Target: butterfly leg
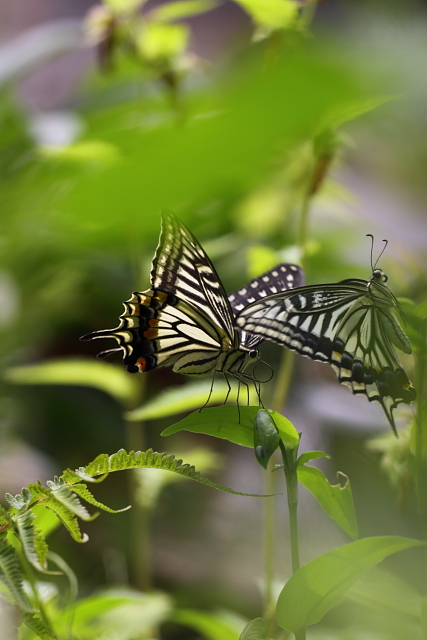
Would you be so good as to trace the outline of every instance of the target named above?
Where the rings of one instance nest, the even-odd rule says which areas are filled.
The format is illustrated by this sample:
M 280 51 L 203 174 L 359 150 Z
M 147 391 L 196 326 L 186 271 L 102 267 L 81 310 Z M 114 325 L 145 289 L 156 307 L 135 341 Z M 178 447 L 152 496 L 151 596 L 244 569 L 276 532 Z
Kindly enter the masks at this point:
M 223 374 L 228 386 L 228 390 L 224 401 L 223 404 L 224 405 L 226 404 L 230 394 L 231 390 L 231 386 L 228 378 L 225 372 L 223 370 Z
M 207 406 L 209 402 L 212 395 L 214 384 L 216 372 L 214 368 L 213 375 L 211 385 L 208 397 L 206 401 L 203 406 L 199 409 L 199 413 Z

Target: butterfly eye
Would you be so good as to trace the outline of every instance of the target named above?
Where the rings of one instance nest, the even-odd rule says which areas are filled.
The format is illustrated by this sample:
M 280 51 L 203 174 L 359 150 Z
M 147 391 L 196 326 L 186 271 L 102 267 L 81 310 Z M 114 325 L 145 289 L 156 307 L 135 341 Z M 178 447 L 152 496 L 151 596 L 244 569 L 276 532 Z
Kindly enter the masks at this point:
M 382 278 L 381 278 L 383 283 L 386 283 L 388 280 L 388 276 L 386 274 L 382 274 Z
M 249 352 L 249 357 L 253 359 L 258 357 L 258 351 L 255 349 L 251 349 Z
M 383 275 L 382 271 L 379 269 L 375 269 L 373 272 L 373 277 L 378 280 L 382 279 Z

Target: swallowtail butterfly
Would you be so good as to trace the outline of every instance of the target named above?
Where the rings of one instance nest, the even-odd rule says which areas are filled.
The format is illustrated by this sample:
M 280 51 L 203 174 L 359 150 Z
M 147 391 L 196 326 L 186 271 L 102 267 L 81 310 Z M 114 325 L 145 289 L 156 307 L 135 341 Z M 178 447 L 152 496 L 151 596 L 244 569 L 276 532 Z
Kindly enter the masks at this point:
M 395 309 L 402 315 L 398 301 L 386 285 L 387 276 L 373 265 L 371 278 L 367 281 L 360 279 L 348 279 L 336 284 L 306 286 L 275 294 L 244 307 L 236 317 L 236 327 L 267 340 L 277 343 L 312 359 L 329 363 L 342 383 L 356 395 L 365 395 L 369 401 L 376 401 L 381 404 L 393 430 L 397 433 L 392 411 L 399 403 L 411 403 L 416 397 L 415 390 L 399 362 L 394 346 L 408 354 L 412 352 L 410 342 L 394 314 Z
M 235 315 L 247 305 L 266 296 L 304 284 L 304 275 L 299 266 L 283 264 L 253 280 L 245 287 L 227 297 L 223 287 L 212 263 L 199 243 L 189 230 L 171 212 L 163 212 L 160 240 L 153 260 L 150 280 L 151 288 L 143 292 L 134 292 L 129 300 L 124 303 L 125 311 L 120 317 L 120 324 L 116 329 L 98 331 L 82 336 L 82 340 L 113 338 L 119 343 L 117 348 L 101 352 L 97 357 L 104 357 L 116 352 L 123 352 L 125 366 L 130 373 L 147 371 L 160 367 L 172 366 L 174 372 L 196 376 L 218 371 L 240 377 L 251 360 L 258 356 L 257 348 L 264 339 L 245 331 L 236 330 L 234 326 Z

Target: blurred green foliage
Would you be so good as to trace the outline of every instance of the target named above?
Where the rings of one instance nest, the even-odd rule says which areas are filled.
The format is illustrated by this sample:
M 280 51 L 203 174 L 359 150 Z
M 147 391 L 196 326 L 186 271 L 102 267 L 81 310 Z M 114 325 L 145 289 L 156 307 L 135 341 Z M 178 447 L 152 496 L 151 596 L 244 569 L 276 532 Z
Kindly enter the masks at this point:
M 425 17 L 416 3 L 364 3 L 363 10 L 351 3 L 320 3 L 314 32 L 310 34 L 308 4 L 287 0 L 239 1 L 251 23 L 249 38 L 235 29 L 233 46 L 211 65 L 193 53 L 192 20 L 211 20 L 217 5 L 207 0 L 166 3 L 153 8 L 138 0 L 107 0 L 86 16 L 86 35 L 96 46 L 102 66 L 90 68 L 68 107 L 80 121 L 80 134 L 67 145 L 48 145 L 32 134 L 34 114 L 20 97 L 18 76 L 0 89 L 0 362 L 9 373 L 0 381 L 0 433 L 4 452 L 12 441 L 27 442 L 31 456 L 43 450 L 49 463 L 34 471 L 27 458 L 8 473 L 6 490 L 16 490 L 67 466 L 77 467 L 102 451 L 115 451 L 125 445 L 164 450 L 165 442 L 159 436 L 177 396 L 157 394 L 184 382 L 165 370 L 140 379 L 126 375 L 119 361 L 109 366 L 92 361 L 98 348 L 77 342 L 80 334 L 117 324 L 121 304 L 133 290 L 148 288 L 150 263 L 158 237 L 160 207 L 169 207 L 188 225 L 213 259 L 228 292 L 280 260 L 301 261 L 298 224 L 303 196 L 310 188 L 313 200 L 306 250 L 307 281 L 311 283 L 369 275 L 369 247 L 363 236 L 375 227 L 380 235 L 395 238 L 382 260 L 395 293 L 415 298 L 418 310 L 403 306 L 410 323 L 406 329 L 422 360 L 417 374 L 420 396 L 425 386 L 425 302 L 427 289 L 424 222 L 425 192 Z M 345 431 L 345 410 L 328 428 L 336 466 L 350 475 L 363 536 L 387 532 L 418 537 L 411 487 L 414 483 L 416 426 L 400 441 L 377 442 L 369 451 L 360 441 L 366 436 Z M 123 514 L 106 530 L 100 519 L 91 524 L 91 545 L 74 550 L 60 531 L 53 533 L 52 544 L 76 571 L 85 596 L 99 586 L 139 582 L 132 561 L 132 514 Z M 165 593 L 146 596 L 126 591 L 83 599 L 75 612 L 77 628 L 83 638 L 129 617 L 122 638 L 133 638 L 136 628 L 147 637 L 174 609 Z M 162 568 L 156 579 L 177 593 L 177 601 L 187 606 L 164 631 L 165 637 L 180 638 L 179 623 L 207 637 L 208 619 L 200 619 L 190 606 L 218 603 L 255 617 L 257 597 L 247 593 L 247 574 L 233 573 L 239 588 L 211 587 L 220 580 L 209 575 L 209 583 L 190 588 L 174 557 L 169 574 Z M 398 611 L 401 626 L 381 623 L 385 603 L 370 596 L 379 585 L 365 585 L 326 619 L 324 637 L 333 638 L 403 638 L 408 615 L 413 626 L 420 613 Z M 171 529 L 177 539 L 185 541 L 204 531 L 207 506 L 197 493 L 165 481 L 165 506 L 156 517 L 162 543 Z M 295 376 L 293 401 L 308 406 L 308 378 L 317 381 L 328 374 L 302 363 Z M 99 500 L 122 507 L 133 483 L 120 480 L 99 486 Z M 134 413 L 135 420 L 157 419 L 141 437 L 141 424 L 124 420 L 121 403 L 133 410 L 142 396 L 146 413 Z M 212 613 L 223 638 L 238 637 L 237 626 L 220 613 Z M 396 566 L 411 584 L 421 584 L 419 562 Z M 376 470 L 379 457 L 392 485 L 398 488 L 403 514 L 396 511 L 395 496 Z M 360 608 L 371 602 L 372 630 L 360 629 Z M 188 387 L 180 398 L 182 410 L 194 407 L 198 390 Z M 178 449 L 190 448 L 202 436 L 180 436 Z M 387 197 L 380 198 L 369 180 L 383 181 Z M 46 604 L 53 619 L 58 605 L 50 590 Z M 271 365 L 278 366 L 279 351 L 266 347 Z M 229 550 L 235 556 L 249 545 L 246 539 Z M 137 620 L 142 610 L 148 616 L 143 633 Z M 255 461 L 243 463 L 244 472 L 254 475 Z M 372 207 L 365 215 L 360 211 L 372 195 Z M 324 530 L 323 549 L 333 544 Z M 159 613 L 151 625 L 147 611 Z M 400 583 L 394 593 L 408 593 Z M 311 636 L 321 637 L 322 627 Z

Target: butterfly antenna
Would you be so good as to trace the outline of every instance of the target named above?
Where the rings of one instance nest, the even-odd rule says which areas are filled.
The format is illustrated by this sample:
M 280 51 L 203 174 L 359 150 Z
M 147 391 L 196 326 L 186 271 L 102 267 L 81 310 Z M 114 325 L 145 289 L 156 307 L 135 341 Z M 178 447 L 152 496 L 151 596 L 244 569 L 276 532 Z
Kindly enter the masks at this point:
M 372 271 L 374 271 L 373 258 L 374 238 L 374 237 L 372 234 L 368 233 L 366 236 L 371 238 L 371 250 L 370 257 L 371 267 Z
M 264 361 L 259 358 L 258 357 L 258 362 L 262 364 L 263 364 L 270 369 L 270 377 L 265 380 L 261 380 L 257 379 L 258 382 L 263 384 L 267 383 L 271 381 L 274 375 L 274 371 L 270 364 L 265 361 Z
M 385 243 L 383 248 L 380 254 L 375 263 L 374 268 L 374 270 L 379 260 L 383 254 L 388 244 L 388 240 L 387 239 L 383 239 L 384 244 Z

